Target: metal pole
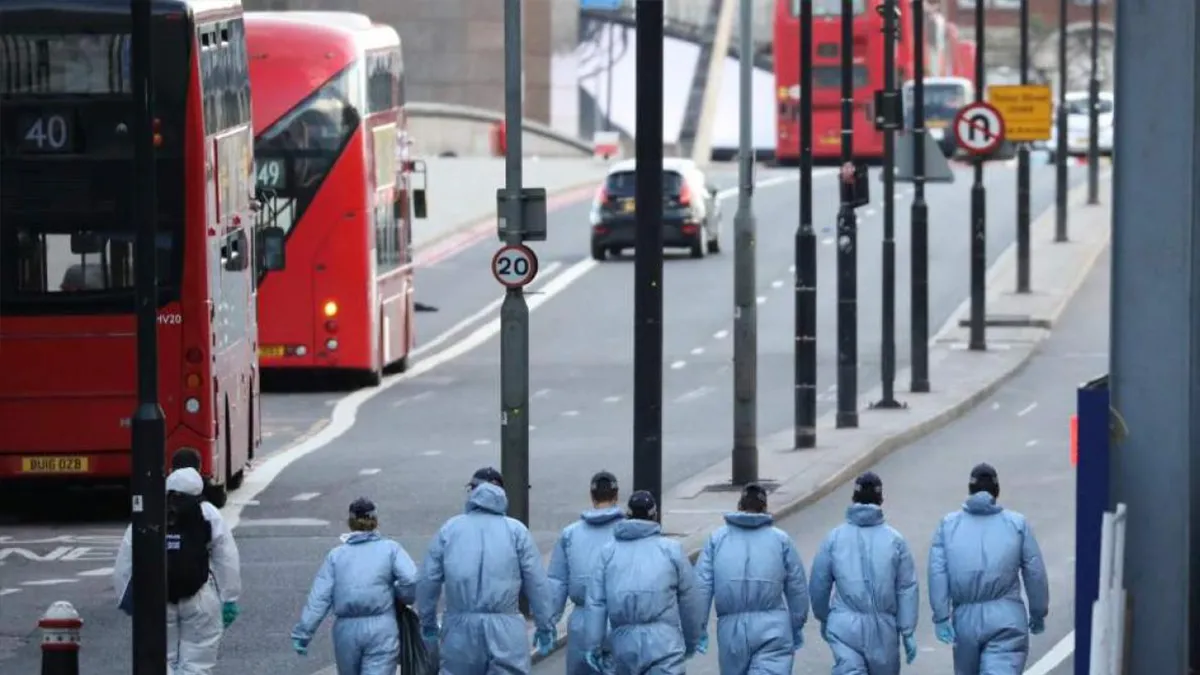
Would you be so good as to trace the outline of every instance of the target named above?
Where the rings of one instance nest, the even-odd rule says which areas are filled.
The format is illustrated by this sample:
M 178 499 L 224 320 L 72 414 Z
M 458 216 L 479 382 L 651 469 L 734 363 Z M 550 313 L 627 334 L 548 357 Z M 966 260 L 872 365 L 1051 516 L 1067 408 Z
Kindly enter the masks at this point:
M 1030 198 L 1030 151 L 1027 143 L 1020 143 L 1018 150 L 1017 185 L 1017 293 L 1029 293 L 1031 269 L 1030 251 L 1031 245 L 1030 236 Z M 1029 0 L 1021 0 L 1019 28 L 1020 34 L 1020 81 L 1022 85 L 1028 84 L 1029 72 Z
M 615 39 L 617 24 L 611 22 L 607 24 L 608 39 L 608 45 L 605 96 L 606 100 L 604 113 L 605 129 L 611 131 L 615 129 L 611 116 L 612 108 L 612 95 L 613 79 L 614 61 Z
M 152 123 L 153 98 L 152 5 L 150 0 L 131 0 L 131 64 L 134 108 L 133 124 L 134 158 L 132 188 L 136 229 L 135 260 L 135 295 L 137 338 L 137 404 L 131 423 L 132 592 L 134 611 L 132 620 L 133 675 L 161 675 L 165 674 L 167 651 L 166 620 L 165 477 L 165 419 L 159 403 L 157 326 L 158 292 L 156 263 L 157 213 L 156 175 Z
M 811 93 L 813 76 L 812 65 L 812 41 L 813 11 L 812 0 L 801 0 L 800 7 L 800 162 L 800 220 L 795 236 L 794 266 L 795 270 L 794 305 L 795 340 L 794 449 L 814 448 L 816 444 L 817 374 L 817 253 L 816 234 L 813 227 L 812 150 L 813 113 Z
M 1068 181 L 1067 163 L 1068 159 L 1067 128 L 1067 107 L 1066 94 L 1068 86 L 1067 50 L 1068 0 L 1059 0 L 1060 21 L 1058 43 L 1058 103 L 1056 117 L 1056 147 L 1055 151 L 1056 167 L 1056 217 L 1055 242 L 1068 242 L 1068 218 L 1067 203 Z
M 874 404 L 874 408 L 893 409 L 903 407 L 895 398 L 894 391 L 896 362 L 895 309 L 896 286 L 895 213 L 894 193 L 895 189 L 895 131 L 889 128 L 884 130 L 883 191 L 883 211 L 881 331 L 881 363 L 882 399 Z M 895 63 L 896 36 L 898 31 L 896 0 L 884 0 L 884 53 L 883 57 L 884 79 L 884 89 L 890 96 L 897 90 Z
M 986 298 L 986 192 L 984 185 L 984 168 L 985 156 L 976 157 L 974 165 L 974 176 L 971 194 L 970 265 L 970 298 L 969 349 L 977 351 L 986 350 L 985 332 Z M 986 84 L 985 61 L 985 2 L 977 2 L 975 9 L 975 36 L 977 48 L 975 66 L 975 102 L 983 102 Z
M 758 481 L 757 420 L 757 336 L 755 238 L 756 223 L 753 211 L 754 163 L 755 158 L 752 131 L 753 70 L 753 5 L 751 0 L 740 0 L 739 95 L 739 185 L 737 209 L 735 214 L 734 325 L 734 432 L 732 462 L 732 484 L 743 485 Z
M 857 283 L 856 215 L 853 206 L 847 199 L 848 190 L 842 189 L 838 221 L 837 288 L 838 305 L 837 316 L 838 363 L 837 380 L 837 405 L 836 428 L 856 428 L 858 424 L 857 399 Z M 854 114 L 853 43 L 854 5 L 853 0 L 841 0 L 842 38 L 840 66 L 841 76 L 841 160 L 843 168 L 853 163 L 853 118 Z
M 1098 98 L 1100 85 L 1098 68 L 1099 50 L 1099 0 L 1092 0 L 1090 17 L 1091 21 L 1090 34 L 1089 124 L 1088 171 L 1088 205 L 1095 205 L 1099 203 L 1099 163 L 1098 130 L 1099 102 Z
M 504 476 L 508 501 L 508 515 L 528 525 L 529 514 L 529 311 L 522 287 L 506 289 L 501 311 L 501 471 Z M 522 163 L 523 110 L 522 91 L 522 0 L 505 0 L 504 40 L 506 153 L 505 158 L 507 199 L 506 205 L 505 243 L 521 244 L 523 231 L 521 193 L 523 180 Z
M 644 206 L 636 210 L 635 266 L 634 405 L 634 445 L 633 472 L 634 490 L 649 490 L 658 503 L 662 503 L 662 435 L 663 305 L 662 301 L 663 247 L 662 195 L 663 149 L 663 0 L 638 0 L 636 8 L 636 131 L 635 140 L 636 170 L 635 203 Z
M 929 336 L 928 257 L 928 211 L 925 199 L 925 139 L 927 131 L 925 125 L 924 96 L 925 59 L 924 49 L 914 49 L 913 127 L 914 141 L 913 156 L 914 166 L 913 177 L 914 195 L 911 207 L 911 259 L 910 270 L 911 278 L 910 325 L 911 375 L 910 391 L 916 393 L 930 392 L 928 348 Z M 914 44 L 924 45 L 924 0 L 912 0 L 912 13 Z

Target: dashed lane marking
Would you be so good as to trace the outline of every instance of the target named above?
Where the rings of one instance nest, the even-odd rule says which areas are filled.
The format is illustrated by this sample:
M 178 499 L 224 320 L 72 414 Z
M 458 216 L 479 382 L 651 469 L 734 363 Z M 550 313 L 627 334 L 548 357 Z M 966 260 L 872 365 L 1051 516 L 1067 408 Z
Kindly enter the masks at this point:
M 677 360 L 670 364 L 670 368 L 674 370 L 679 370 L 686 366 L 686 361 L 681 360 Z
M 382 469 L 376 468 L 368 468 L 360 470 L 359 474 L 365 476 L 375 475 L 381 473 Z
M 77 573 L 77 576 L 84 577 L 101 577 L 110 576 L 115 569 L 111 567 L 105 567 L 103 568 L 98 568 Z
M 298 502 L 303 502 L 310 501 L 321 495 L 319 492 L 308 492 L 302 493 L 296 495 L 291 498 L 291 501 Z

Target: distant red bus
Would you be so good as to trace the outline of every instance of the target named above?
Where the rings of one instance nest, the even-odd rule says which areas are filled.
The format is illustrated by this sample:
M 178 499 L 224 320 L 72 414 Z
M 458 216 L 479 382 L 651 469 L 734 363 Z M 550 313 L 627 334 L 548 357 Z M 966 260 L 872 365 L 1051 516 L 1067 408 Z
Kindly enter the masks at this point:
M 367 385 L 379 384 L 385 368 L 404 369 L 414 344 L 413 252 L 411 243 L 410 164 L 397 156 L 406 139 L 403 91 L 404 72 L 400 39 L 391 27 L 373 24 L 367 16 L 346 12 L 252 12 L 246 14 L 254 108 L 257 185 L 265 205 L 259 214 L 262 224 L 286 232 L 286 269 L 266 273 L 259 288 L 260 363 L 263 368 L 310 368 L 348 370 L 362 375 Z
M 837 160 L 841 152 L 841 0 L 813 0 L 813 154 L 816 161 Z M 864 0 L 854 0 L 853 77 L 855 105 L 854 128 L 854 154 L 857 159 L 877 160 L 883 157 L 883 134 L 874 128 L 873 92 L 884 88 L 883 57 L 884 53 L 883 18 Z M 778 102 L 776 159 L 782 163 L 795 163 L 799 158 L 800 85 L 799 0 L 777 0 L 774 24 L 774 56 Z M 925 69 L 927 75 L 941 75 L 954 64 L 956 32 L 934 8 L 926 8 Z M 914 41 L 912 23 L 907 14 L 908 3 L 896 3 L 901 12 L 895 61 L 897 86 L 913 76 Z
M 125 0 L 31 0 L 0 9 L 0 118 L 4 119 L 0 152 L 0 416 L 0 480 L 33 479 L 125 479 L 131 474 L 130 416 L 135 407 L 134 226 L 131 184 L 133 148 L 129 132 L 134 110 L 130 73 L 129 1 Z M 201 456 L 202 470 L 223 491 L 237 488 L 260 441 L 254 281 L 257 263 L 251 204 L 253 190 L 250 88 L 241 5 L 237 0 L 156 0 L 154 4 L 155 143 L 157 147 L 160 400 L 166 418 L 168 455 L 190 448 Z

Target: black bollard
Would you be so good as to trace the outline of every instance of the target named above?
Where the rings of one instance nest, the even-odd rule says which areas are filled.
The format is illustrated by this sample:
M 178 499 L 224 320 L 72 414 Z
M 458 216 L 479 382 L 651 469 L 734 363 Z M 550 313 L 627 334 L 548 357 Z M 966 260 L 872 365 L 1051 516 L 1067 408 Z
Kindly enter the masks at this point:
M 42 653 L 41 675 L 80 675 L 79 663 L 80 633 L 83 622 L 79 615 L 69 602 L 59 601 L 52 604 L 37 624 L 42 633 L 41 649 Z

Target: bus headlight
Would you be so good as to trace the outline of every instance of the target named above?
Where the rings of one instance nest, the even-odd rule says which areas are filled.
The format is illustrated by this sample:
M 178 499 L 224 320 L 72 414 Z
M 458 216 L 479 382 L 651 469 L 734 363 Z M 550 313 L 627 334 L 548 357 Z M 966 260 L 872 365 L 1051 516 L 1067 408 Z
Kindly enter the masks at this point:
M 194 398 L 189 398 L 184 402 L 185 410 L 189 413 L 194 414 L 199 412 L 201 407 L 198 399 Z
M 338 341 L 335 339 L 329 339 L 325 344 L 326 348 L 330 351 L 335 351 L 338 347 Z

